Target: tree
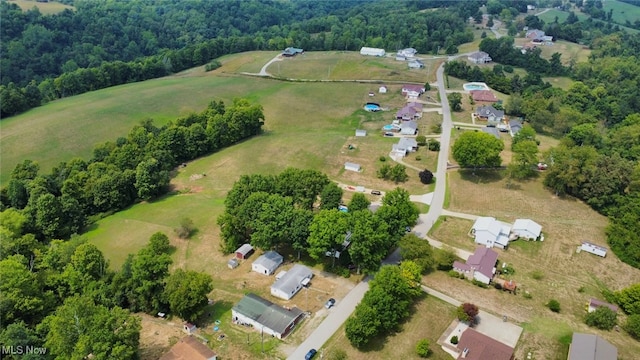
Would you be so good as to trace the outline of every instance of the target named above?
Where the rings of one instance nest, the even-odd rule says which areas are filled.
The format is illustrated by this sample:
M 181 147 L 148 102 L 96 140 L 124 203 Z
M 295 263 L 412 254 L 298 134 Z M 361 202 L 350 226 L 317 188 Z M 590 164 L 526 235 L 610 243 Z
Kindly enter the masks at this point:
M 104 257 L 101 251 L 94 245 L 90 243 L 85 243 L 78 246 L 71 257 L 70 263 L 66 266 L 62 275 L 62 279 L 67 283 L 71 294 L 80 294 L 84 293 L 91 283 L 100 280 L 106 275 L 108 267 L 108 262 Z
M 386 193 L 382 200 L 383 206 L 379 208 L 375 214 L 388 224 L 388 229 L 391 240 L 394 242 L 400 239 L 406 232 L 406 227 L 414 225 L 419 215 L 419 211 L 415 204 L 410 201 L 409 194 L 405 189 L 397 188 Z
M 254 230 L 251 236 L 251 244 L 255 247 L 265 250 L 276 248 L 280 245 L 289 243 L 289 230 L 294 221 L 294 205 L 291 197 L 284 197 L 277 194 L 273 194 L 268 196 L 260 206 L 257 216 L 253 225 Z
M 538 161 L 537 154 L 538 150 L 537 145 L 534 141 L 529 140 L 516 143 L 513 147 L 514 156 L 513 156 L 511 164 L 509 164 L 508 169 L 510 176 L 518 180 L 526 179 L 535 175 L 536 174 L 535 167 Z
M 184 239 L 190 238 L 191 236 L 196 230 L 192 219 L 187 217 L 183 217 L 180 221 L 180 226 L 174 230 L 178 237 Z
M 430 170 L 426 169 L 419 173 L 419 175 L 421 183 L 426 184 L 431 184 L 434 176 L 432 172 Z
M 427 137 L 423 135 L 419 135 L 415 137 L 416 141 L 419 146 L 423 146 L 427 144 L 426 138 Z
M 156 232 L 150 237 L 149 242 L 147 246 L 154 254 L 169 254 L 173 247 L 170 244 L 169 237 L 168 239 L 167 235 L 161 232 Z
M 144 311 L 148 313 L 155 313 L 162 310 L 167 306 L 163 295 L 165 283 L 165 279 L 169 273 L 169 267 L 172 262 L 171 258 L 167 253 L 159 254 L 155 253 L 147 246 L 139 251 L 132 259 L 130 265 L 130 275 L 129 279 L 125 285 L 127 294 L 127 300 L 132 311 Z
M 316 260 L 320 260 L 324 257 L 326 252 L 331 252 L 340 248 L 349 229 L 348 222 L 348 214 L 342 212 L 336 209 L 329 210 L 321 210 L 313 219 L 309 226 L 308 251 L 309 255 Z
M 427 356 L 428 358 L 431 353 L 430 347 L 430 343 L 428 339 L 422 339 L 417 343 L 416 348 L 416 354 L 420 357 L 426 358 Z
M 388 233 L 387 224 L 368 210 L 361 210 L 350 213 L 349 223 L 351 234 L 349 250 L 349 255 L 358 268 L 358 273 L 362 270 L 368 273 L 378 270 L 381 262 L 387 254 L 391 245 L 388 241 Z
M 94 359 L 137 359 L 138 355 L 139 335 L 141 327 L 139 318 L 130 314 L 127 310 L 118 307 L 110 308 L 95 304 L 91 298 L 72 297 L 67 299 L 53 314 L 47 318 L 40 328 L 47 333 L 45 345 L 57 359 L 86 359 L 91 353 Z
M 189 322 L 194 322 L 203 314 L 204 310 L 208 303 L 207 295 L 213 290 L 212 280 L 210 275 L 193 271 L 186 271 L 178 269 L 168 277 L 164 292 L 171 311 Z
M 410 233 L 402 237 L 399 242 L 400 254 L 403 260 L 410 260 L 419 265 L 421 274 L 425 274 L 431 271 L 435 262 L 433 249 L 428 241 L 419 238 L 414 234 Z
M 364 194 L 357 192 L 359 193 L 354 193 L 350 202 L 348 206 L 350 211 L 366 210 L 368 208 L 371 203 L 370 202 Z
M 379 331 L 381 321 L 379 315 L 375 309 L 361 302 L 361 303 L 357 305 L 353 315 L 346 320 L 345 327 L 345 334 L 353 347 L 362 348 L 369 343 L 369 342 Z
M 43 311 L 45 304 L 43 297 L 41 284 L 38 280 L 38 275 L 30 271 L 26 265 L 27 261 L 22 255 L 14 255 L 0 261 L 0 296 L 0 323 L 5 324 L 9 324 L 16 321 L 22 320 L 27 323 L 34 323 Z
M 454 92 L 447 95 L 449 103 L 450 106 L 453 111 L 461 111 L 462 109 L 462 97 L 460 93 Z
M 637 283 L 630 286 L 619 291 L 615 292 L 616 301 L 627 314 L 632 315 L 636 314 L 640 314 L 640 283 Z
M 560 304 L 557 300 L 553 299 L 550 299 L 546 306 L 552 311 L 558 313 L 560 312 L 561 308 L 560 309 Z
M 330 182 L 324 187 L 320 196 L 321 202 L 320 209 L 333 209 L 337 208 L 340 204 L 342 199 L 343 191 L 336 183 Z
M 163 190 L 169 183 L 169 173 L 163 169 L 160 163 L 154 158 L 149 159 L 139 163 L 136 168 L 136 176 L 135 187 L 138 193 L 138 197 L 145 200 L 149 200 L 161 194 Z
M 454 261 L 456 261 L 457 257 L 453 250 L 447 247 L 440 249 L 434 249 L 435 253 L 435 259 L 436 269 L 446 271 L 452 269 Z
M 478 307 L 474 304 L 470 303 L 463 303 L 457 308 L 456 313 L 459 320 L 471 323 L 471 324 L 475 323 L 476 316 L 478 315 L 479 311 Z
M 637 339 L 640 339 L 640 314 L 635 314 L 628 317 L 626 322 L 624 328 L 631 336 Z
M 431 90 L 431 86 L 429 82 L 426 82 L 424 86 L 425 91 L 429 91 Z
M 431 151 L 440 151 L 440 142 L 437 140 L 433 139 L 428 141 L 428 149 Z
M 33 353 L 27 353 L 26 351 L 27 347 L 40 347 L 43 345 L 42 341 L 35 331 L 26 326 L 25 322 L 20 321 L 5 325 L 5 329 L 0 334 L 0 343 L 5 347 L 10 347 L 14 349 L 23 349 L 24 353 L 13 355 L 9 353 L 3 353 L 3 359 L 20 360 L 38 360 L 42 359 L 42 355 Z
M 611 330 L 617 323 L 617 314 L 613 310 L 606 306 L 599 306 L 595 311 L 588 313 L 585 317 L 585 322 L 588 326 L 595 327 L 602 330 Z
M 502 141 L 489 134 L 482 132 L 464 132 L 455 142 L 453 148 L 453 157 L 459 163 L 461 167 L 472 167 L 474 170 L 479 167 L 495 167 L 500 166 L 501 162 L 500 153 L 504 148 Z
M 293 220 L 289 232 L 290 240 L 292 248 L 298 252 L 298 259 L 300 259 L 301 251 L 307 250 L 308 246 L 307 240 L 309 236 L 309 228 L 314 216 L 310 210 L 304 209 L 299 209 L 295 208 L 293 215 Z

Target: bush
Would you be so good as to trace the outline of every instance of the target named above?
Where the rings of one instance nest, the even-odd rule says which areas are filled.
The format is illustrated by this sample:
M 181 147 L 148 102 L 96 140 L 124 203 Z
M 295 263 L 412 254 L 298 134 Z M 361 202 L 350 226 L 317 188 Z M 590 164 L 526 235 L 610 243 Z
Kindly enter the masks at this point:
M 635 314 L 628 317 L 626 322 L 624 328 L 631 336 L 639 340 L 640 340 L 640 314 Z
M 433 174 L 430 170 L 426 169 L 423 171 L 419 172 L 419 176 L 421 183 L 426 184 L 431 184 L 433 180 L 434 175 Z
M 556 300 L 555 299 L 551 299 L 547 304 L 546 306 L 552 311 L 558 313 L 560 312 L 560 303 Z
M 455 345 L 458 344 L 459 340 L 458 336 L 455 336 L 455 335 L 451 337 L 450 342 Z
M 464 276 L 464 275 L 454 270 L 450 270 L 448 273 L 448 274 L 450 277 L 459 278 L 463 278 Z
M 507 265 L 501 269 L 501 273 L 504 274 L 511 275 L 515 274 L 515 270 L 511 265 Z
M 428 149 L 431 151 L 440 151 L 440 142 L 437 140 L 433 139 L 428 142 Z
M 585 286 L 581 286 L 577 291 L 580 293 L 584 293 L 586 289 L 585 290 Z
M 453 266 L 452 266 L 454 262 L 457 258 L 456 254 L 450 249 L 435 249 L 435 253 L 436 267 L 438 270 L 445 271 L 451 270 Z M 465 275 L 459 274 L 463 277 Z
M 205 65 L 205 71 L 208 72 L 216 69 L 221 67 L 222 65 L 218 60 L 214 60 L 209 63 Z
M 415 159 L 418 161 L 422 161 L 420 160 L 422 159 L 420 155 L 417 155 Z
M 434 134 L 441 134 L 442 130 L 442 125 L 439 123 L 437 124 L 432 125 L 431 130 Z
M 456 310 L 456 314 L 458 319 L 462 321 L 468 322 L 473 324 L 475 321 L 477 314 L 478 316 L 479 311 L 478 307 L 474 304 L 470 303 L 464 303 L 459 306 Z
M 472 283 L 473 284 L 479 287 L 484 288 L 488 288 L 489 286 L 489 285 L 479 281 L 473 278 Z
M 184 239 L 189 238 L 196 230 L 192 220 L 189 218 L 184 217 L 186 218 L 182 218 L 180 222 L 180 226 L 174 230 L 178 237 Z
M 499 290 L 502 290 L 502 285 L 499 283 L 498 282 L 494 282 L 494 287 Z
M 544 277 L 544 273 L 542 271 L 538 270 L 531 272 L 531 274 L 532 278 L 536 280 L 540 280 Z
M 426 137 L 423 135 L 420 135 L 416 136 L 416 141 L 419 146 L 423 146 L 426 145 Z
M 513 73 L 514 70 L 512 66 L 510 65 L 504 65 L 503 67 L 503 71 L 507 73 Z
M 617 314 L 607 306 L 600 306 L 594 311 L 587 314 L 585 318 L 585 322 L 588 326 L 595 327 L 602 330 L 611 330 L 617 323 Z
M 380 162 L 385 162 L 387 160 L 386 156 L 380 156 L 379 159 Z
M 428 357 L 431 353 L 431 351 L 429 348 L 430 345 L 429 340 L 425 339 L 421 339 L 416 346 L 416 352 L 419 357 L 423 357 L 424 358 Z
M 526 290 L 523 294 L 523 297 L 526 299 L 532 299 L 532 295 L 527 291 Z

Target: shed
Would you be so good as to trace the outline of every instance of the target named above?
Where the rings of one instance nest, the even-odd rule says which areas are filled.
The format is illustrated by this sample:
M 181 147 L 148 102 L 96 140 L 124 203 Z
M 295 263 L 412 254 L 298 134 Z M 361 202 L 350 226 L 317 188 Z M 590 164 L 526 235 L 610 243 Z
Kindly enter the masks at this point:
M 385 49 L 366 47 L 362 47 L 360 51 L 361 56 L 362 55 L 375 56 L 385 56 Z
M 278 267 L 283 263 L 283 256 L 278 253 L 274 251 L 267 251 L 252 263 L 252 270 L 261 274 L 268 275 L 273 274 Z
M 313 276 L 313 272 L 304 265 L 296 264 L 271 286 L 271 294 L 276 297 L 286 300 L 291 299 L 303 286 L 304 279 L 311 279 Z
M 347 170 L 352 171 L 359 172 L 361 171 L 361 167 L 359 164 L 348 162 L 347 161 L 344 165 L 344 169 Z
M 618 312 L 618 307 L 615 305 L 602 301 L 592 298 L 591 298 L 588 304 L 588 309 L 586 310 L 590 313 L 596 310 L 598 307 L 605 306 L 609 308 L 614 312 Z
M 231 269 L 234 269 L 239 266 L 239 263 L 234 257 L 227 262 L 227 266 Z
M 242 246 L 235 251 L 236 257 L 236 258 L 241 259 L 245 259 L 249 257 L 254 251 L 254 248 L 249 244 L 243 244 Z
M 382 85 L 384 86 L 380 86 L 378 92 L 381 93 L 387 93 L 388 90 L 386 86 Z
M 580 249 L 599 256 L 604 257 L 605 257 L 607 252 L 607 248 L 596 245 L 589 242 L 582 242 Z
M 367 131 L 366 130 L 358 129 L 355 132 L 355 136 L 358 137 L 365 137 L 367 135 Z
M 190 335 L 194 333 L 197 329 L 196 325 L 186 322 L 183 325 L 183 331 Z
M 517 235 L 521 238 L 532 240 L 536 240 L 540 238 L 541 232 L 542 227 L 534 221 L 529 219 L 517 219 L 513 224 L 511 231 Z

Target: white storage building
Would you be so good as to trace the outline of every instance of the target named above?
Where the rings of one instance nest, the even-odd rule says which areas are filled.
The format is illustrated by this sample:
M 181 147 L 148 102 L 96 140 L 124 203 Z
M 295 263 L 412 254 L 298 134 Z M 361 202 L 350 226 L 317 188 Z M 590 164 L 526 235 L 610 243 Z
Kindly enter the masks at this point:
M 607 252 L 607 248 L 602 247 L 588 242 L 582 242 L 581 248 L 580 249 L 584 251 L 603 257 L 605 257 Z
M 261 274 L 268 275 L 273 274 L 278 267 L 283 263 L 283 257 L 278 253 L 274 251 L 268 251 L 256 259 L 252 264 L 252 270 Z
M 360 165 L 356 163 L 346 162 L 344 165 L 344 169 L 346 170 L 358 172 L 361 171 L 361 167 Z
M 360 51 L 361 56 L 362 55 L 373 56 L 385 56 L 386 53 L 384 49 L 367 47 L 362 47 Z
M 313 272 L 304 265 L 296 264 L 282 276 L 274 282 L 274 283 L 271 287 L 271 294 L 276 297 L 286 300 L 291 299 L 313 276 Z
M 517 219 L 512 226 L 511 231 L 516 234 L 521 238 L 525 238 L 531 240 L 537 240 L 541 235 L 541 231 L 542 227 L 538 224 L 532 220 L 528 219 Z

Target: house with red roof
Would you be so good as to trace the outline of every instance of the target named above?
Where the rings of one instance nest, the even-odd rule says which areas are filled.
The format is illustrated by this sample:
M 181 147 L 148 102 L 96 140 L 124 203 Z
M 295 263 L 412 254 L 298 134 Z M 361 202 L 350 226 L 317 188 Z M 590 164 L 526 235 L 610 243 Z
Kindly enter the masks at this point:
M 471 328 L 467 328 L 462 334 L 457 345 L 460 352 L 460 354 L 457 359 L 474 360 L 514 360 L 514 349 Z
M 472 255 L 467 260 L 465 264 L 457 261 L 454 261 L 452 269 L 464 275 L 470 279 L 476 280 L 485 284 L 489 284 L 495 275 L 496 271 L 496 266 L 498 255 L 495 251 L 485 247 L 478 247 Z
M 491 90 L 471 90 L 470 92 L 472 97 L 474 101 L 479 102 L 497 102 L 498 100 Z

